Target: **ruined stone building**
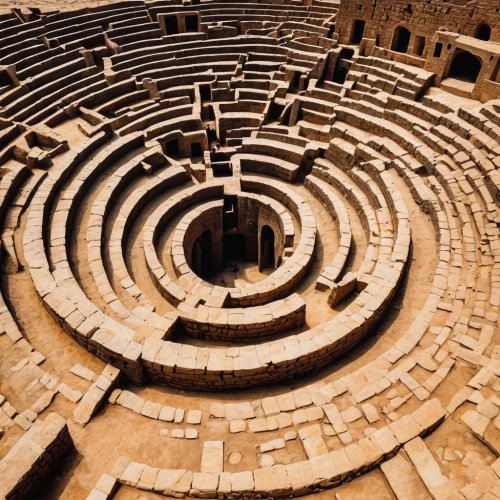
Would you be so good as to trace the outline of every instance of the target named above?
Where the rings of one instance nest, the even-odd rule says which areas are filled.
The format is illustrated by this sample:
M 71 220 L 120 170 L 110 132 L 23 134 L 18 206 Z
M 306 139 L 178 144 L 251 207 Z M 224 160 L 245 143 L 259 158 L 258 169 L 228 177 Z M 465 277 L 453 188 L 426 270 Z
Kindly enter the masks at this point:
M 0 2 L 0 499 L 153 500 L 161 497 L 248 500 L 309 496 L 319 500 L 492 500 L 500 498 L 500 1 L 278 0 L 150 0 L 70 2 L 64 0 Z

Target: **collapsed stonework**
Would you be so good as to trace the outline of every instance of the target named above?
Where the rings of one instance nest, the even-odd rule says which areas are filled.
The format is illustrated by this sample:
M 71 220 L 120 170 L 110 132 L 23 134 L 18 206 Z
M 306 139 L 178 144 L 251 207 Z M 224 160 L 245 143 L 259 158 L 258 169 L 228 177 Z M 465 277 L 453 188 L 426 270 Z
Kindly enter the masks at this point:
M 498 326 L 500 301 L 500 101 L 498 8 L 493 2 L 268 0 L 247 2 L 158 0 L 76 5 L 39 4 L 35 1 L 0 12 L 0 456 L 0 498 L 86 498 L 90 500 L 171 497 L 250 499 L 335 495 L 335 499 L 489 499 L 500 498 L 500 347 Z

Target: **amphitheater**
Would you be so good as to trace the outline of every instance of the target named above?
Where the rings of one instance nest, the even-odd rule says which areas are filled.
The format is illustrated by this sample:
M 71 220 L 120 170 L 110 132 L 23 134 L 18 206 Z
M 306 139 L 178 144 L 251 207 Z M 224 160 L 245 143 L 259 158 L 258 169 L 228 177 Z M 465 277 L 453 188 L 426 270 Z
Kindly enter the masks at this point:
M 249 500 L 311 496 L 320 500 L 492 500 L 500 498 L 500 6 L 492 0 L 339 0 L 174 0 L 107 2 L 1 0 L 0 25 L 0 499 L 151 500 L 166 497 Z

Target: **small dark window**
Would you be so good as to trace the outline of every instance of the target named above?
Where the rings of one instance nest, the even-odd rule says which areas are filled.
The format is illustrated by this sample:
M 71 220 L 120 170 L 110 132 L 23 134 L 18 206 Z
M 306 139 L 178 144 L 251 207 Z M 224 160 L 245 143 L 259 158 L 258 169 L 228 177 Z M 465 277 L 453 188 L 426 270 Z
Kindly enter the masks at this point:
M 177 18 L 177 16 L 169 16 L 165 18 L 166 32 L 167 35 L 174 35 L 179 33 L 178 23 Z
M 185 21 L 186 31 L 189 32 L 198 32 L 198 16 L 196 15 L 188 15 L 185 17 Z
M 437 42 L 434 49 L 433 57 L 437 57 L 436 58 L 441 56 L 443 45 L 441 42 Z

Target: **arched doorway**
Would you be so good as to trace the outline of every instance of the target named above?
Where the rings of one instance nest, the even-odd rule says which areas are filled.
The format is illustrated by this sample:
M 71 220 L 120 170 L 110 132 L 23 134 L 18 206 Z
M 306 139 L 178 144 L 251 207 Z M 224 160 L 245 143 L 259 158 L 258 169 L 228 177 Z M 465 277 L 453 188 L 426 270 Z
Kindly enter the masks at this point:
M 402 53 L 407 53 L 409 45 L 411 33 L 408 29 L 402 26 L 398 26 L 395 30 L 394 33 L 391 48 L 394 52 L 395 51 Z
M 210 230 L 206 230 L 201 235 L 197 237 L 193 245 L 191 260 L 191 267 L 194 273 L 201 277 L 206 277 L 211 275 L 213 271 L 212 260 L 212 235 Z
M 271 267 L 275 268 L 275 239 L 274 232 L 270 226 L 264 225 L 261 230 L 260 245 L 260 251 L 259 266 L 260 270 Z
M 484 23 L 479 23 L 476 28 L 474 37 L 480 40 L 487 41 L 489 41 L 491 36 L 491 28 L 488 24 Z
M 449 77 L 464 81 L 466 82 L 475 83 L 481 70 L 482 64 L 479 58 L 467 51 L 457 51 L 454 55 L 448 75 Z

